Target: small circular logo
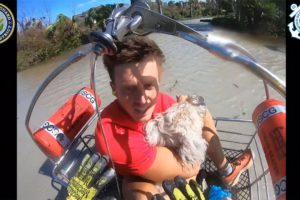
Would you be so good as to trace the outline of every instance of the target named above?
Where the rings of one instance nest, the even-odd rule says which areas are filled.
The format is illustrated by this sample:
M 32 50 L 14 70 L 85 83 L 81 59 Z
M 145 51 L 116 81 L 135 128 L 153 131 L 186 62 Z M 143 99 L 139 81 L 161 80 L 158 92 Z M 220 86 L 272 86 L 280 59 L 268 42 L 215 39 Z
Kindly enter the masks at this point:
M 9 39 L 9 38 L 12 34 L 15 26 L 15 20 L 13 15 L 9 8 L 8 8 L 4 5 L 0 3 L 0 44 L 4 42 Z

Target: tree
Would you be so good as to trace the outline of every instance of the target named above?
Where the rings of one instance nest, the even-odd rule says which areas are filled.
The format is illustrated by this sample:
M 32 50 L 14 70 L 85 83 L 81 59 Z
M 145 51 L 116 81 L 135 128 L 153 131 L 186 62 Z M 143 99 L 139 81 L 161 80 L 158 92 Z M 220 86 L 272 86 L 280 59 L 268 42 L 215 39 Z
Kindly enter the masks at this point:
M 161 14 L 163 14 L 162 7 L 161 0 L 156 0 L 158 8 L 158 12 Z
M 87 16 L 85 19 L 85 25 L 89 26 L 92 29 L 96 24 L 98 29 L 98 27 L 102 28 L 103 26 L 103 21 L 109 17 L 114 7 L 115 6 L 111 4 L 107 4 L 107 5 L 89 9 L 88 14 L 87 12 Z
M 93 28 L 94 25 L 96 21 L 97 16 L 96 12 L 94 8 L 90 8 L 88 12 L 87 17 L 85 19 L 85 25 L 90 26 L 88 27 Z
M 59 14 L 56 21 L 53 26 L 49 27 L 48 32 L 47 30 L 48 36 L 48 38 L 52 40 L 56 45 L 57 51 L 62 51 L 67 49 L 71 49 L 80 45 L 82 43 L 81 42 L 80 38 L 82 34 L 77 24 L 71 20 L 71 19 L 66 16 L 62 14 Z

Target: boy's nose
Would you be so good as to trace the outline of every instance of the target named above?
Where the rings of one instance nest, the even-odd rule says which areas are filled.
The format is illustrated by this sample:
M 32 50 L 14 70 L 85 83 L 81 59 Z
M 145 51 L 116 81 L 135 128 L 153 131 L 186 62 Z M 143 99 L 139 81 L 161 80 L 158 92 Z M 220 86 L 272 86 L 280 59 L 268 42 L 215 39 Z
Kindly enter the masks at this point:
M 144 89 L 139 89 L 137 93 L 138 93 L 136 99 L 137 97 L 137 102 L 141 104 L 143 104 L 150 103 L 148 102 L 149 100 L 147 93 Z

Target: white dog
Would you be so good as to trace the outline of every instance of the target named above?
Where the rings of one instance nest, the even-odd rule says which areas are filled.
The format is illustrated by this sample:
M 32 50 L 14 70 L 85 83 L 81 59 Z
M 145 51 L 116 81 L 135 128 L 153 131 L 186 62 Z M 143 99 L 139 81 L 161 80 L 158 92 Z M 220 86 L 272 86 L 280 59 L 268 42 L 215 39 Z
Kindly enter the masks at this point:
M 202 135 L 202 131 L 206 109 L 203 98 L 201 96 L 193 95 L 192 96 L 188 96 L 187 100 L 183 102 L 175 104 L 169 108 L 164 112 L 160 114 L 155 118 L 151 120 L 147 123 L 145 128 L 146 132 L 146 138 L 149 144 L 160 146 L 164 146 L 169 148 L 176 152 L 182 161 L 186 164 L 204 163 L 207 147 L 207 142 L 203 139 Z

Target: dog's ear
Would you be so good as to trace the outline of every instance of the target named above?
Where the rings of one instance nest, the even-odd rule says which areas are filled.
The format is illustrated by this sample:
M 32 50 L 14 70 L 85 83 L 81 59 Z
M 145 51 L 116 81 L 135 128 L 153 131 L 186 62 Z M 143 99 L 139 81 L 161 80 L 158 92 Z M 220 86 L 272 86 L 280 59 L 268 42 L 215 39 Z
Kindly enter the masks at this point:
M 149 144 L 156 145 L 158 144 L 159 136 L 161 134 L 159 134 L 156 120 L 152 120 L 148 121 L 144 128 L 146 133 L 146 139 Z

